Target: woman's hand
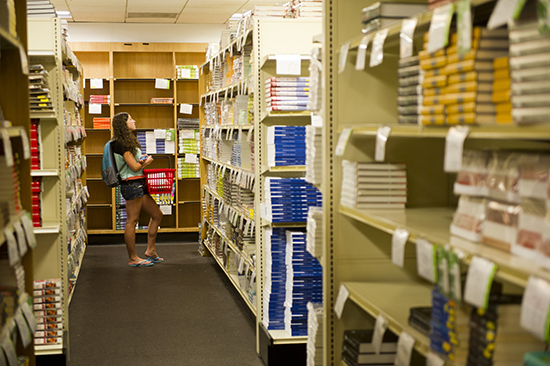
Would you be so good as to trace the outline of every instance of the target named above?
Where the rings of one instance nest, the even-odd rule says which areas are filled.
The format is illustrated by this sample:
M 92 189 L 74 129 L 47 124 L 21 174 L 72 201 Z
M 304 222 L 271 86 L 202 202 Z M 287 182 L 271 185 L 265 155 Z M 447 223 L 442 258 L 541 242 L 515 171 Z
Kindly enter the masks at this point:
M 147 158 L 143 161 L 142 162 L 142 167 L 145 167 L 149 165 L 153 162 L 154 158 L 153 160 L 152 156 L 147 156 Z

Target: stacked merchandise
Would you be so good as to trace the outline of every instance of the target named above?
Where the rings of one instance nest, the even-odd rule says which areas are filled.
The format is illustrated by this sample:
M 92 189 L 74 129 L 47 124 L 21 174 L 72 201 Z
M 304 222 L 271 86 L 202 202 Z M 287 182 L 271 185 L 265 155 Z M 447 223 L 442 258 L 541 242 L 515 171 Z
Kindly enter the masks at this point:
M 93 120 L 93 128 L 96 129 L 110 129 L 111 125 L 111 121 L 110 118 L 106 117 L 94 117 Z
M 223 126 L 229 125 L 233 125 L 234 115 L 233 116 L 234 111 L 233 106 L 233 99 L 224 99 L 219 102 L 219 124 Z
M 110 104 L 110 95 L 90 95 L 90 98 L 89 103 L 92 104 Z
M 310 207 L 308 212 L 307 223 L 307 229 L 306 248 L 308 252 L 316 258 L 320 258 L 322 256 L 322 252 L 323 224 L 322 226 L 323 212 L 322 207 Z
M 323 361 L 323 304 L 316 304 L 309 302 L 307 305 L 308 312 L 307 357 L 307 366 L 323 366 Z
M 307 182 L 318 185 L 321 184 L 323 168 L 322 161 L 322 128 L 311 126 L 306 126 L 306 160 L 305 158 L 306 173 L 305 178 Z
M 265 274 L 265 282 L 263 294 L 264 298 L 263 303 L 264 308 L 263 311 L 264 316 L 262 322 L 265 328 L 269 330 L 285 330 L 284 315 L 284 303 L 286 299 L 286 266 L 285 262 L 286 254 L 286 229 L 282 228 L 273 228 L 265 230 L 265 249 L 266 253 Z
M 287 5 L 283 4 L 284 5 L 270 5 L 272 6 L 264 5 L 257 5 L 252 9 L 251 14 L 254 17 L 281 17 L 281 18 L 285 17 Z
M 141 145 L 141 150 L 142 154 L 170 154 L 175 153 L 175 130 L 171 129 L 156 129 L 153 131 L 137 131 L 137 138 Z
M 115 187 L 115 197 L 116 213 L 115 211 L 116 217 L 116 230 L 124 230 L 126 226 L 127 218 L 125 207 L 126 206 L 126 202 L 123 196 L 122 197 L 120 186 Z
M 255 171 L 255 144 L 254 135 L 253 131 L 250 131 L 248 135 L 248 141 L 250 149 L 251 155 L 250 153 L 251 170 L 253 174 Z
M 431 324 L 431 317 L 432 307 L 413 307 L 409 309 L 410 313 L 408 320 L 408 324 L 415 329 L 421 333 L 428 337 L 430 336 Z
M 0 28 L 7 30 L 12 37 L 17 38 L 17 31 L 16 27 L 17 21 L 16 22 L 15 0 L 6 0 L 1 2 L 0 3 Z
M 254 208 L 254 192 L 250 189 L 239 185 L 237 191 L 237 198 L 236 202 L 237 206 L 242 207 L 243 207 L 248 211 L 253 210 Z
M 176 71 L 177 79 L 195 79 L 193 80 L 199 79 L 199 69 L 197 65 L 176 65 Z
M 507 56 L 508 44 L 508 33 L 506 29 L 489 30 L 485 28 L 477 27 L 472 30 L 472 50 L 464 53 L 459 53 L 457 34 L 453 34 L 451 38 L 451 46 L 446 49 L 430 54 L 423 50 L 420 64 L 424 72 L 424 79 L 423 83 L 424 95 L 422 114 L 422 124 L 429 124 L 494 124 L 496 111 L 492 93 L 493 89 L 493 59 Z
M 286 294 L 284 323 L 286 332 L 292 336 L 307 336 L 308 330 L 308 319 L 307 306 L 308 302 L 322 303 L 323 299 L 322 278 L 322 268 L 318 260 L 306 251 L 306 233 L 301 231 L 294 231 L 286 230 Z
M 209 43 L 206 49 L 206 54 L 205 61 L 207 62 L 212 59 L 212 57 L 218 53 L 220 49 L 220 47 L 219 43 Z
M 40 127 L 38 119 L 32 119 L 30 126 L 30 139 L 29 139 L 31 158 L 31 170 L 37 170 L 41 169 L 41 148 L 40 144 L 39 133 Z
M 177 121 L 177 128 L 180 129 L 198 129 L 199 127 L 199 119 L 197 118 L 178 118 Z
M 420 117 L 419 117 L 422 106 L 422 91 L 423 73 L 420 67 L 420 56 L 410 56 L 412 57 L 404 58 L 399 60 L 398 76 L 399 80 L 398 97 L 398 105 L 399 123 L 408 124 L 418 124 Z
M 407 187 L 406 166 L 401 164 L 366 163 L 343 160 L 342 163 L 343 171 L 341 200 L 341 204 L 352 208 L 363 209 L 404 209 L 407 198 Z
M 289 2 L 289 7 L 291 14 L 286 16 L 293 18 L 322 18 L 323 5 L 322 0 L 293 0 Z
M 63 343 L 62 331 L 63 327 L 63 300 L 62 279 L 52 279 L 50 280 L 40 280 L 34 281 L 33 286 L 34 303 L 33 306 L 34 313 L 39 330 L 35 334 L 35 350 L 47 350 L 55 346 L 55 348 L 61 348 Z
M 266 109 L 268 112 L 273 111 L 307 111 L 309 88 L 310 86 L 309 77 L 270 77 L 265 82 Z
M 249 95 L 237 95 L 233 101 L 233 124 L 244 125 L 251 124 L 249 116 L 250 116 L 249 105 Z
M 186 178 L 196 178 L 200 177 L 200 170 L 198 153 L 200 155 L 200 130 L 187 128 L 178 130 L 178 154 L 184 154 L 184 157 L 178 157 L 178 168 L 177 170 L 179 179 Z
M 49 0 L 27 0 L 27 17 L 57 17 L 56 12 L 54 7 Z
M 150 103 L 153 104 L 172 104 L 174 99 L 172 98 L 168 98 L 152 97 Z
M 231 150 L 231 157 L 230 164 L 235 167 L 240 167 L 242 166 L 241 155 L 241 140 L 239 137 L 240 133 L 236 133 L 233 137 L 233 142 Z
M 493 62 L 494 71 L 493 90 L 493 101 L 495 104 L 496 115 L 495 119 L 497 124 L 511 124 L 513 121 L 512 114 L 511 91 L 511 83 L 509 63 L 509 56 L 504 56 L 506 57 L 495 58 Z M 519 96 L 520 98 L 525 99 L 525 96 Z
M 151 196 L 159 206 L 166 206 L 166 205 L 170 206 L 174 203 L 175 191 L 175 183 L 174 181 L 171 193 L 169 193 L 151 194 Z
M 267 158 L 269 167 L 280 166 L 300 166 L 305 165 L 306 161 L 306 141 L 305 143 L 306 130 L 305 126 L 269 126 L 267 129 L 267 138 L 266 142 L 267 146 Z
M 30 108 L 31 113 L 51 113 L 55 112 L 55 109 L 49 88 L 48 79 L 48 72 L 42 65 L 36 64 L 38 65 L 31 65 L 29 69 Z
M 206 102 L 203 107 L 205 118 L 205 125 L 208 126 L 212 126 L 219 125 L 218 104 L 215 102 Z
M 362 9 L 362 26 L 363 24 L 362 32 L 365 34 L 370 33 L 398 22 L 403 19 L 424 11 L 427 10 L 427 5 L 423 4 L 392 2 L 377 2 Z
M 34 227 L 42 227 L 41 210 L 41 177 L 33 177 L 31 184 L 32 208 L 32 221 Z
M 344 340 L 342 350 L 342 359 L 345 365 L 349 366 L 368 365 L 393 365 L 396 358 L 397 350 L 397 344 L 398 338 L 391 331 L 386 331 L 383 336 L 379 354 L 377 354 L 372 341 L 374 330 L 370 329 L 353 329 L 344 331 Z
M 512 114 L 514 123 L 547 123 L 550 119 L 550 85 L 548 81 L 550 74 L 548 67 L 550 63 L 549 51 L 550 35 L 546 33 L 541 34 L 537 20 L 533 19 L 519 22 L 510 28 L 510 60 L 512 99 Z
M 290 178 L 268 177 L 265 180 L 265 192 L 264 215 L 265 219 L 274 223 L 289 222 L 307 222 L 308 211 L 311 206 L 318 207 L 322 207 L 322 197 L 320 191 L 312 185 L 308 183 L 302 178 Z

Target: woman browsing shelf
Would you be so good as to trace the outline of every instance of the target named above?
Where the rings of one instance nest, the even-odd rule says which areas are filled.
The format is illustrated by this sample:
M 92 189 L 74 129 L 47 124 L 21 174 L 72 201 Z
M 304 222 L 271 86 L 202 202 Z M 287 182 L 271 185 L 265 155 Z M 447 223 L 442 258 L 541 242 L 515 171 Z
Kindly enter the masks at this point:
M 159 257 L 156 251 L 156 239 L 159 226 L 163 215 L 157 204 L 149 194 L 145 181 L 143 168 L 151 164 L 154 159 L 150 156 L 142 156 L 140 144 L 133 132 L 136 128 L 136 122 L 126 111 L 115 115 L 112 121 L 113 137 L 115 141 L 113 145 L 113 150 L 118 170 L 121 177 L 121 192 L 126 201 L 126 212 L 127 218 L 124 235 L 129 258 L 128 265 L 135 267 L 144 267 L 151 266 L 156 262 L 162 262 L 165 260 Z M 139 220 L 140 213 L 142 209 L 151 216 L 148 228 L 148 245 L 144 254 L 147 259 L 142 259 L 137 255 L 135 247 L 135 228 Z

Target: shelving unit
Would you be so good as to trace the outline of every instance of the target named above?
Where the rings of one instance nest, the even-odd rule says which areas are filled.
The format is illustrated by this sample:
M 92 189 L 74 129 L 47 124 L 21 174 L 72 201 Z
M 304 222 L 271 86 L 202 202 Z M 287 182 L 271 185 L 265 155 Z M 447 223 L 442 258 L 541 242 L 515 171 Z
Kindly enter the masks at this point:
M 30 172 L 29 176 L 41 178 L 40 204 L 41 208 L 41 226 L 35 228 L 38 245 L 34 253 L 34 281 L 60 279 L 61 285 L 61 301 L 63 336 L 63 341 L 51 344 L 35 346 L 35 355 L 42 356 L 58 357 L 60 361 L 68 355 L 69 339 L 69 306 L 75 287 L 87 241 L 86 222 L 84 215 L 88 194 L 86 183 L 86 164 L 85 151 L 82 144 L 86 136 L 80 117 L 80 111 L 82 107 L 82 68 L 62 37 L 60 18 L 34 18 L 28 21 L 29 39 L 29 64 L 42 64 L 48 73 L 48 82 L 55 114 L 32 113 L 30 117 L 38 123 L 40 132 L 38 138 L 42 156 L 40 161 L 41 169 Z
M 323 151 L 324 247 L 322 260 L 324 291 L 324 365 L 344 365 L 341 356 L 344 330 L 374 327 L 375 319 L 381 314 L 387 321 L 389 330 L 399 335 L 404 331 L 415 339 L 414 349 L 421 355 L 426 356 L 430 350 L 430 339 L 410 326 L 408 320 L 410 307 L 431 306 L 433 285 L 417 275 L 416 244 L 419 237 L 438 247 L 444 247 L 458 255 L 464 269 L 469 269 L 473 257 L 480 257 L 492 261 L 498 268 L 495 279 L 513 293 L 523 293 L 530 275 L 549 281 L 550 275 L 548 271 L 523 258 L 477 243 L 452 236 L 449 228 L 457 206 L 457 196 L 452 192 L 456 174 L 443 172 L 446 139 L 451 126 L 398 125 L 397 96 L 400 22 L 390 27 L 384 46 L 384 59 L 381 65 L 361 71 L 355 69 L 358 47 L 363 37 L 361 33 L 361 9 L 373 3 L 368 1 L 358 3 L 336 0 L 324 1 L 324 47 L 323 60 L 327 60 L 323 74 L 325 82 L 324 101 Z M 385 148 L 385 163 L 405 163 L 407 168 L 407 205 L 405 210 L 361 210 L 340 205 L 342 185 L 342 159 L 374 163 L 377 131 L 381 126 L 388 126 L 392 129 Z M 471 126 L 463 149 L 501 149 L 546 152 L 550 149 L 548 124 Z M 392 263 L 392 237 L 399 229 L 405 229 L 409 234 L 405 249 L 403 269 Z M 428 30 L 432 15 L 430 11 L 419 15 L 413 43 L 417 46 L 423 44 L 423 36 Z M 336 156 L 335 151 L 340 135 L 344 129 L 353 129 L 342 156 Z M 350 292 L 340 317 L 336 314 L 335 307 L 342 286 Z M 342 55 L 342 48 L 348 41 L 350 45 L 344 72 L 338 74 L 338 63 Z M 488 5 L 487 1 L 471 1 L 473 7 Z M 373 46 L 369 45 L 367 52 L 367 63 Z
M 200 43 L 123 43 L 75 42 L 70 45 L 84 66 L 85 87 L 84 91 L 85 109 L 84 119 L 87 133 L 86 149 L 89 166 L 88 179 L 91 195 L 88 211 L 89 222 L 88 226 L 90 234 L 109 234 L 120 233 L 124 231 L 117 228 L 117 216 L 116 191 L 105 186 L 101 179 L 101 161 L 104 144 L 112 137 L 110 129 L 94 128 L 93 117 L 111 118 L 119 112 L 129 112 L 137 122 L 137 131 L 152 131 L 156 129 L 172 129 L 177 131 L 177 118 L 199 118 L 199 81 L 195 79 L 177 79 L 176 65 L 199 65 L 204 59 L 206 44 Z M 176 188 L 171 214 L 165 214 L 161 223 L 159 232 L 197 232 L 200 221 L 200 199 L 199 178 L 176 179 Z M 103 104 L 100 114 L 90 113 L 89 104 L 91 95 L 110 95 L 110 104 Z M 169 157 L 171 167 L 177 167 L 178 152 L 176 135 L 176 149 L 174 153 L 152 154 L 154 158 L 161 157 Z M 157 79 L 169 80 L 169 89 L 157 89 L 155 83 Z M 151 168 L 166 168 L 168 164 L 166 159 L 156 159 Z M 181 104 L 192 104 L 192 114 L 182 114 L 180 108 Z M 172 103 L 151 103 L 151 98 L 173 98 Z M 91 89 L 91 79 L 102 79 L 102 87 Z M 147 225 L 148 218 L 144 213 L 140 220 L 140 225 Z M 138 233 L 147 232 L 139 228 Z

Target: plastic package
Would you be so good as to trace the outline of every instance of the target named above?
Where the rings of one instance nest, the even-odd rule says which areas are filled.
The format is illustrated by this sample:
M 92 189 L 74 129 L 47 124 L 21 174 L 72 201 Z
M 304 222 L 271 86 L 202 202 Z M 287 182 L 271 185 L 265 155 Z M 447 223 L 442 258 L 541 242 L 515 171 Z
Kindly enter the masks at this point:
M 516 242 L 512 247 L 512 253 L 529 259 L 535 260 L 538 255 L 537 250 L 542 244 L 544 221 L 546 214 L 546 202 L 542 200 L 526 199 L 522 199 L 521 210 L 519 214 L 518 227 L 518 233 Z
M 524 158 L 525 154 L 511 153 L 493 152 L 488 165 L 487 185 L 489 192 L 489 198 L 511 203 L 515 203 L 519 204 L 521 201 L 518 191 L 519 171 L 521 163 Z
M 512 247 L 515 243 L 517 238 L 519 213 L 521 209 L 521 205 L 494 201 L 488 201 L 486 215 L 486 219 L 483 225 L 481 242 L 485 244 L 505 251 L 510 252 Z
M 547 189 L 549 182 L 550 156 L 546 155 L 537 155 L 533 154 L 531 155 L 525 155 L 519 170 L 518 192 L 522 198 L 532 198 L 545 200 L 547 197 Z
M 458 205 L 451 224 L 450 230 L 451 234 L 464 238 L 468 240 L 478 242 L 481 240 L 483 223 L 486 215 L 486 200 L 482 198 L 478 198 L 466 196 L 461 196 L 459 200 Z
M 454 185 L 454 193 L 458 195 L 461 194 L 466 194 L 472 196 L 477 196 L 486 197 L 488 194 L 486 183 L 488 171 L 488 165 L 489 153 L 484 151 L 464 150 L 461 170 L 457 174 L 457 180 Z

